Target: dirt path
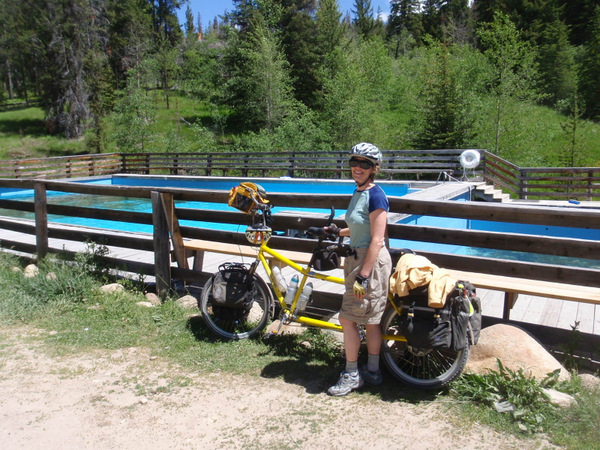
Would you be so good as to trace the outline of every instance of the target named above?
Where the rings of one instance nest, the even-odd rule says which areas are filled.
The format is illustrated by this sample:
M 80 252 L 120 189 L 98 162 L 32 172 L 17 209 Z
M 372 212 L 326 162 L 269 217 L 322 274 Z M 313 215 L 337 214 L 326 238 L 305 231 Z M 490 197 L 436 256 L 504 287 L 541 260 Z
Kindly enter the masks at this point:
M 198 448 L 259 449 L 376 449 L 537 448 L 543 443 L 524 442 L 502 436 L 481 426 L 467 427 L 443 419 L 443 409 L 434 403 L 409 404 L 397 401 L 384 401 L 356 393 L 344 398 L 332 398 L 323 393 L 309 393 L 306 388 L 280 380 L 215 373 L 203 377 L 149 356 L 147 352 L 137 348 L 52 357 L 45 353 L 31 330 L 9 328 L 0 331 L 0 448 L 5 449 L 193 449 Z

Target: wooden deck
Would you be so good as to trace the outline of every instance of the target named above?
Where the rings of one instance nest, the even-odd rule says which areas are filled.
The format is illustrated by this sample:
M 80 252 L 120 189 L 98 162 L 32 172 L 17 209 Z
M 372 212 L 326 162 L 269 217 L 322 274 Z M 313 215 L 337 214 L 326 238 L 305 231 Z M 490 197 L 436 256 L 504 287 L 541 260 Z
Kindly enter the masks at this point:
M 578 330 L 585 334 L 600 335 L 600 305 L 591 304 L 520 294 L 511 312 L 511 322 L 537 325 L 564 330 L 571 330 L 578 322 Z M 483 316 L 494 319 L 501 319 L 503 314 L 504 292 L 482 289 L 478 289 L 478 293 L 482 301 Z M 152 252 L 137 251 L 130 249 L 114 247 L 109 247 L 109 256 L 132 261 L 153 263 L 154 257 Z M 207 253 L 204 258 L 202 270 L 211 273 L 217 271 L 220 264 L 227 261 L 251 262 L 252 258 L 243 258 L 215 253 Z M 63 248 L 70 251 L 84 251 L 87 246 L 83 243 L 50 239 L 49 244 L 50 248 L 59 250 Z M 34 244 L 34 237 L 26 234 L 3 230 L 0 240 L 8 240 Z M 329 291 L 339 293 L 343 292 L 343 287 L 313 280 L 316 291 L 327 289 Z M 293 271 L 288 268 L 284 270 L 284 274 L 288 280 Z M 153 277 L 147 276 L 146 280 L 151 281 Z M 340 271 L 334 274 L 342 276 Z M 147 235 L 150 241 L 153 236 Z

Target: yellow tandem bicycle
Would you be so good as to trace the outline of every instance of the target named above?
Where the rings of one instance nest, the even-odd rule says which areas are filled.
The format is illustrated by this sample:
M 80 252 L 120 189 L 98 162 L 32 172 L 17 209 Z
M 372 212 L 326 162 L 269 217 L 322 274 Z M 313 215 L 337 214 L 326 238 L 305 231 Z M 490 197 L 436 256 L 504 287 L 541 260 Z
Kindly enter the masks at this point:
M 206 282 L 198 303 L 203 320 L 211 331 L 221 338 L 228 340 L 248 339 L 258 336 L 274 317 L 274 311 L 278 308 L 280 324 L 298 323 L 311 327 L 342 332 L 339 324 L 320 318 L 316 318 L 305 310 L 306 298 L 302 299 L 302 294 L 310 280 L 318 280 L 339 285 L 344 285 L 344 279 L 314 270 L 315 262 L 324 251 L 342 253 L 349 249 L 340 239 L 337 243 L 326 243 L 326 235 L 319 236 L 309 263 L 302 266 L 267 245 L 272 232 L 267 224 L 271 206 L 262 196 L 250 192 L 251 205 L 244 208 L 234 204 L 238 209 L 253 215 L 253 225 L 246 230 L 246 238 L 258 247 L 256 258 L 249 265 L 236 263 L 226 264 L 225 271 L 237 280 L 229 280 L 229 287 L 244 285 L 237 297 L 243 297 L 243 306 L 233 308 L 229 305 L 224 306 L 217 292 L 222 278 L 218 278 L 219 272 Z M 469 342 L 464 348 L 457 350 L 449 348 L 419 348 L 409 345 L 400 328 L 403 301 L 391 293 L 381 323 L 383 338 L 381 357 L 384 366 L 393 377 L 404 384 L 423 389 L 437 389 L 446 385 L 459 376 L 466 364 L 469 354 Z M 276 266 L 292 268 L 298 277 L 297 288 L 292 297 L 282 288 Z M 260 264 L 268 278 L 270 286 L 256 273 Z M 311 292 L 314 297 L 318 296 L 318 292 Z M 392 254 L 396 260 L 400 256 Z M 228 286 L 223 284 L 225 291 Z

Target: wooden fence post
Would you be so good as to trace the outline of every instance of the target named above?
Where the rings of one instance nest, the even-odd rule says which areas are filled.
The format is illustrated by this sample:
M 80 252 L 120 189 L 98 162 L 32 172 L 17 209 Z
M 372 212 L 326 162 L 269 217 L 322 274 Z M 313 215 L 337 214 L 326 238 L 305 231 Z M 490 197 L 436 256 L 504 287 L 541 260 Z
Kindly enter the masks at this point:
M 36 247 L 38 259 L 42 259 L 48 254 L 48 227 L 47 204 L 47 200 L 46 187 L 44 181 L 34 181 L 34 204 L 36 232 Z
M 519 199 L 527 199 L 528 197 L 528 183 L 526 179 L 527 175 L 527 172 L 523 170 L 519 170 Z
M 171 241 L 173 246 L 173 250 L 178 266 L 187 269 L 189 269 L 187 259 L 185 256 L 185 250 L 183 242 L 183 238 L 180 230 L 179 223 L 175 210 L 173 195 L 172 193 L 160 193 L 161 202 L 163 207 L 164 216 L 171 236 Z
M 155 272 L 157 295 L 164 300 L 171 286 L 170 244 L 167 221 L 164 214 L 160 193 L 152 190 L 151 194 L 153 225 L 153 239 L 155 266 Z

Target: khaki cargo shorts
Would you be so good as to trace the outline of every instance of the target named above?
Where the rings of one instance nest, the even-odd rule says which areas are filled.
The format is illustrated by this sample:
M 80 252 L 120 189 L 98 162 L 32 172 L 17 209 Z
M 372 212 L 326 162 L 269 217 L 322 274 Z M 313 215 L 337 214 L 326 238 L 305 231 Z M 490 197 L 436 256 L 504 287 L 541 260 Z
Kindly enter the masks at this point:
M 356 276 L 359 272 L 362 266 L 368 249 L 356 249 L 357 258 L 350 256 L 346 258 L 344 263 L 345 291 L 339 316 L 343 318 L 359 324 L 379 324 L 386 304 L 389 287 L 389 282 L 392 266 L 391 258 L 387 248 L 383 247 L 380 251 L 379 255 L 370 277 L 368 291 L 362 300 L 358 300 L 353 293 L 353 286 Z

